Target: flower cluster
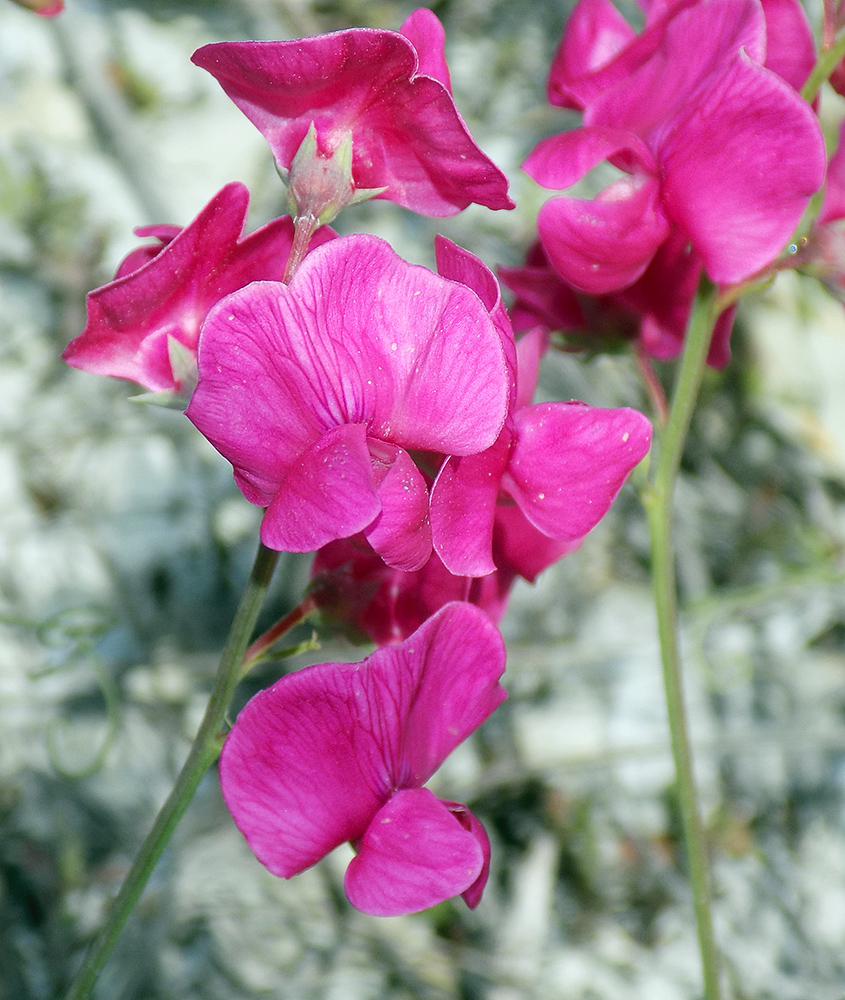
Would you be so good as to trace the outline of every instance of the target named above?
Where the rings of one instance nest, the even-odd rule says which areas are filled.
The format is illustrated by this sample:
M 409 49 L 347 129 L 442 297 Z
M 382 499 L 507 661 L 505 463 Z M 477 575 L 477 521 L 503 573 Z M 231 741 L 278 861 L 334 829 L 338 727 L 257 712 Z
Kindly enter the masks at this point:
M 480 822 L 464 805 L 439 799 L 422 786 L 450 753 L 503 701 L 504 647 L 496 627 L 516 578 L 529 580 L 580 545 L 605 514 L 652 440 L 649 420 L 632 408 L 601 409 L 575 400 L 532 402 L 551 329 L 621 329 L 660 358 L 677 353 L 700 273 L 717 283 L 739 283 L 773 262 L 823 178 L 825 153 L 812 108 L 796 93 L 815 56 L 798 0 L 652 0 L 643 33 L 637 36 L 607 0 L 579 0 L 551 69 L 549 99 L 584 112 L 583 127 L 542 141 L 524 165 L 533 178 L 549 188 L 566 189 L 604 160 L 621 175 L 593 201 L 556 196 L 542 208 L 527 267 L 502 272 L 518 298 L 509 317 L 495 275 L 474 255 L 441 237 L 435 242 L 437 273 L 402 260 L 384 240 L 367 235 L 338 236 L 326 226 L 346 205 L 374 196 L 432 216 L 448 216 L 475 202 L 493 209 L 511 208 L 506 179 L 474 143 L 452 100 L 442 27 L 431 11 L 417 10 L 397 32 L 359 28 L 288 42 L 224 42 L 203 46 L 193 56 L 264 135 L 288 187 L 290 214 L 243 236 L 249 193 L 239 184 L 226 185 L 187 227 L 155 226 L 137 232 L 156 241 L 129 254 L 111 282 L 89 294 L 87 326 L 64 352 L 69 365 L 128 379 L 186 406 L 187 418 L 230 463 L 243 497 L 264 509 L 260 539 L 270 550 L 316 553 L 310 599 L 324 613 L 369 636 L 379 647 L 364 663 L 323 663 L 288 675 L 249 701 L 226 738 L 219 769 L 225 802 L 261 863 L 288 879 L 348 840 L 357 851 L 345 878 L 352 905 L 379 916 L 413 912 L 457 895 L 477 906 L 487 879 L 491 846 Z M 711 345 L 711 362 L 726 362 L 731 315 L 724 315 Z
M 772 263 L 791 237 L 810 199 L 825 179 L 824 141 L 811 107 L 797 94 L 815 61 L 812 36 L 800 0 L 668 0 L 645 4 L 646 26 L 638 36 L 608 0 L 581 0 L 574 9 L 550 70 L 548 93 L 551 103 L 583 111 L 583 127 L 543 140 L 524 163 L 525 170 L 542 186 L 558 190 L 572 186 L 602 162 L 614 167 L 619 175 L 596 198 L 554 197 L 541 208 L 537 222 L 542 254 L 535 250 L 527 268 L 509 272 L 504 278 L 519 295 L 523 313 L 562 329 L 583 331 L 594 309 L 584 306 L 584 296 L 596 297 L 595 312 L 613 323 L 620 314 L 629 335 L 639 336 L 645 350 L 660 358 L 678 354 L 692 297 L 702 270 L 716 284 L 740 283 Z M 730 316 L 715 336 L 710 361 L 718 365 L 727 362 Z

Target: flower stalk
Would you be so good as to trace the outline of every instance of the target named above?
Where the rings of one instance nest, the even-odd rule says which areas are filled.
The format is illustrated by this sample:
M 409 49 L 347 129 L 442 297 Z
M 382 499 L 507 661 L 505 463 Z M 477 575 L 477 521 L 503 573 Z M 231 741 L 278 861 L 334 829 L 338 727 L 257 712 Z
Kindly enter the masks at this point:
M 688 325 L 683 356 L 665 428 L 660 436 L 659 449 L 654 475 L 645 499 L 650 525 L 653 585 L 677 790 L 693 896 L 706 1000 L 717 1000 L 721 997 L 719 959 L 713 931 L 708 850 L 699 810 L 685 706 L 678 635 L 678 605 L 673 542 L 673 508 L 674 486 L 705 366 L 711 338 L 719 310 L 717 288 L 704 275 L 698 287 Z
M 220 736 L 228 709 L 241 674 L 241 665 L 280 554 L 260 544 L 249 579 L 234 618 L 222 655 L 206 711 L 186 760 L 173 788 L 157 816 L 152 829 L 142 845 L 97 937 L 92 944 L 80 970 L 66 996 L 66 1000 L 86 1000 L 111 953 L 129 916 L 137 903 L 155 867 L 209 767 L 219 754 Z

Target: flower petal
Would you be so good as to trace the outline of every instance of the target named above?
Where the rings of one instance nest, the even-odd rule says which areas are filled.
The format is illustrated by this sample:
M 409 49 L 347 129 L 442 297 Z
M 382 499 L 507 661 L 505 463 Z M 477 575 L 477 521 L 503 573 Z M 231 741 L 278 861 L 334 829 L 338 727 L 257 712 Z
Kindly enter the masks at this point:
M 501 479 L 507 462 L 511 436 L 505 430 L 494 446 L 477 455 L 462 457 L 450 457 L 443 465 L 432 488 L 430 514 L 433 544 L 437 553 L 450 572 L 462 576 L 483 576 L 496 570 L 491 548 L 494 518 Z
M 167 336 L 173 336 L 190 349 L 195 349 L 201 322 L 216 298 L 239 286 L 232 284 L 217 296 L 205 294 L 205 284 L 211 275 L 224 270 L 224 264 L 234 251 L 246 217 L 249 195 L 243 184 L 234 183 L 224 186 L 195 218 L 142 266 L 89 293 L 87 300 L 87 324 L 83 333 L 69 344 L 63 355 L 67 364 L 94 373 L 131 379 L 154 392 L 175 387 L 167 349 Z
M 481 900 L 489 875 L 491 851 L 489 838 L 483 825 L 465 805 L 447 800 L 441 800 L 442 804 L 456 817 L 463 827 L 474 835 L 481 847 L 483 859 L 482 870 L 475 882 L 461 894 L 468 908 L 475 909 Z
M 267 510 L 261 525 L 261 540 L 269 548 L 287 552 L 310 552 L 335 539 L 348 537 L 362 531 L 379 515 L 381 505 L 375 483 L 372 461 L 367 444 L 366 429 L 363 424 L 346 424 L 328 431 L 292 464 Z
M 418 71 L 418 55 L 411 40 L 398 32 L 358 28 L 289 41 L 212 43 L 196 50 L 191 61 L 213 74 L 229 97 L 265 136 L 280 166 L 287 169 L 313 121 L 322 153 L 329 154 L 351 133 L 355 187 L 364 189 L 387 188 L 379 197 L 388 198 L 412 210 L 439 217 L 455 214 L 474 202 L 496 209 L 512 208 L 506 176 L 479 150 L 458 112 L 441 73 L 430 26 L 421 33 L 418 17 L 408 31 L 417 40 L 428 39 L 422 53 L 425 69 L 436 73 L 436 77 Z
M 398 447 L 458 455 L 482 451 L 496 441 L 508 410 L 510 380 L 499 334 L 483 304 L 469 288 L 400 259 L 386 242 L 366 235 L 336 239 L 310 253 L 289 283 L 257 282 L 221 301 L 205 321 L 199 360 L 200 379 L 187 412 L 190 420 L 235 467 L 238 483 L 250 501 L 268 506 L 293 465 L 329 431 L 346 423 L 366 425 L 367 436 Z
M 475 887 L 485 867 L 484 849 L 476 831 L 466 828 L 447 806 L 426 789 L 411 789 L 397 792 L 374 817 L 362 838 L 358 855 L 350 862 L 345 879 L 346 893 L 352 905 L 363 912 L 378 916 L 395 916 L 424 910 L 452 897 L 472 890 L 473 906 L 480 900 L 480 892 Z
M 220 765 L 221 786 L 226 804 L 258 859 L 273 873 L 288 878 L 310 866 L 343 841 L 360 839 L 373 816 L 397 788 L 420 786 L 448 754 L 506 698 L 498 680 L 504 669 L 504 645 L 498 631 L 481 609 L 455 602 L 443 608 L 402 644 L 381 648 L 361 663 L 323 663 L 288 675 L 250 700 L 241 712 L 223 747 Z
M 528 520 L 519 507 L 501 505 L 497 507 L 493 539 L 494 556 L 499 573 L 506 576 L 518 575 L 533 583 L 541 572 L 580 546 L 582 538 L 554 539 L 543 533 Z
M 430 556 L 432 548 L 429 520 L 429 496 L 425 481 L 406 451 L 379 442 L 371 444 L 371 450 L 375 445 L 382 451 L 389 448 L 394 453 L 389 468 L 378 486 L 378 497 L 382 511 L 365 533 L 367 540 L 389 567 L 409 572 L 420 569 Z
M 616 82 L 593 101 L 584 113 L 585 124 L 627 129 L 651 143 L 654 131 L 660 132 L 666 122 L 685 109 L 696 106 L 712 85 L 711 77 L 720 75 L 725 64 L 742 49 L 757 63 L 763 63 L 766 43 L 766 23 L 759 0 L 709 0 L 709 2 L 677 3 L 661 18 L 656 19 L 607 72 L 615 72 Z M 633 53 L 653 44 L 655 49 L 636 69 Z M 629 71 L 619 75 L 625 65 Z
M 653 154 L 638 136 L 624 129 L 591 126 L 577 129 L 541 140 L 523 164 L 523 169 L 539 184 L 546 188 L 560 190 L 570 187 L 605 160 L 612 159 L 618 167 L 641 174 L 656 174 L 657 166 Z
M 425 8 L 417 8 L 401 25 L 399 32 L 409 40 L 415 48 L 418 58 L 417 73 L 431 77 L 441 83 L 450 94 L 452 92 L 450 76 L 445 57 L 445 33 L 442 23 L 433 12 Z
M 548 83 L 548 98 L 550 103 L 580 110 L 596 95 L 590 83 L 599 75 L 595 72 L 606 65 L 637 37 L 631 27 L 609 0 L 580 0 L 571 11 L 562 40 L 552 61 Z
M 401 742 L 391 772 L 394 787 L 416 787 L 422 785 L 454 749 L 490 715 L 507 696 L 498 682 L 505 669 L 505 648 L 499 632 L 485 613 L 472 605 L 455 602 L 447 605 L 426 621 L 405 643 L 378 650 L 371 659 L 378 658 L 376 667 L 384 690 L 389 691 L 403 721 Z
M 542 205 L 538 218 L 538 232 L 550 262 L 560 275 L 576 289 L 593 294 L 603 294 L 629 286 L 643 274 L 657 249 L 670 232 L 670 226 L 659 203 L 660 186 L 656 178 L 649 178 L 636 183 L 616 182 L 614 192 L 605 191 L 603 198 L 590 201 L 565 197 L 554 198 Z
M 516 372 L 516 353 L 513 328 L 501 295 L 499 284 L 493 272 L 476 256 L 441 235 L 436 235 L 435 240 L 435 253 L 438 273 L 442 276 L 465 285 L 477 294 L 485 307 L 499 334 L 505 360 L 511 380 L 511 404 L 515 390 Z
M 367 699 L 363 699 L 362 665 L 329 663 L 312 666 L 288 675 L 253 697 L 243 708 L 225 742 L 220 759 L 220 780 L 223 797 L 236 823 L 259 860 L 274 874 L 287 879 L 311 866 L 344 841 L 359 838 L 390 792 L 383 782 L 378 784 L 372 779 L 383 767 L 379 734 L 367 728 Z
M 803 86 L 816 62 L 815 46 L 811 28 L 803 4 L 798 0 L 762 0 L 767 30 L 767 38 L 765 66 L 776 73 L 798 91 Z
M 811 197 L 823 184 L 826 163 L 823 136 L 811 108 L 784 80 L 739 53 L 701 99 L 680 113 L 659 154 L 663 176 L 663 196 L 666 213 L 683 227 L 702 259 L 709 278 L 718 283 L 740 282 L 773 261 L 792 235 Z
M 542 532 L 555 539 L 580 539 L 594 527 L 607 511 L 630 471 L 647 453 L 651 439 L 651 426 L 642 413 L 629 409 L 599 409 L 580 403 L 543 403 L 522 409 L 515 415 L 516 439 L 502 485 L 513 497 L 529 521 Z

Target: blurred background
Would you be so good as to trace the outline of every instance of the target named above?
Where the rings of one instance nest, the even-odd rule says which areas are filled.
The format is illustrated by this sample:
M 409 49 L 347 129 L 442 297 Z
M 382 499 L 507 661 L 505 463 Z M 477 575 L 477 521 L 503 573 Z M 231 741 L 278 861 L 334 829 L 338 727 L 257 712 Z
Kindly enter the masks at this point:
M 85 324 L 85 293 L 110 279 L 140 224 L 188 222 L 227 181 L 242 180 L 252 190 L 251 230 L 282 212 L 285 198 L 263 139 L 188 56 L 204 42 L 244 38 L 291 38 L 359 24 L 397 29 L 415 5 L 391 0 L 139 0 L 125 3 L 67 0 L 69 10 L 50 22 L 0 1 L 0 999 L 51 1000 L 61 995 L 176 775 L 201 716 L 221 646 L 252 559 L 260 514 L 234 488 L 229 467 L 178 413 L 129 403 L 135 387 L 66 368 L 59 354 Z M 699 996 L 700 972 L 675 799 L 648 573 L 648 528 L 632 484 L 582 548 L 530 585 L 518 584 L 503 628 L 509 643 L 508 702 L 441 770 L 431 784 L 438 795 L 470 804 L 493 840 L 493 875 L 476 912 L 453 900 L 421 915 L 381 920 L 352 911 L 341 892 L 346 848 L 291 882 L 276 880 L 256 862 L 223 808 L 214 772 L 206 777 L 96 989 L 103 1000 L 682 1000 Z M 842 1000 L 845 962 L 845 322 L 841 305 L 808 280 L 784 274 L 768 293 L 741 308 L 728 369 L 708 373 L 677 490 L 677 531 L 687 689 L 704 817 L 713 847 L 716 925 L 733 1000 Z M 432 264 L 432 236 L 440 231 L 494 265 L 521 263 L 544 194 L 518 168 L 537 140 L 578 122 L 575 116 L 545 104 L 545 75 L 570 5 L 552 0 L 448 0 L 433 7 L 444 22 L 456 101 L 480 146 L 511 176 L 516 212 L 493 213 L 475 206 L 455 219 L 428 221 L 380 201 L 347 211 L 337 228 L 378 233 L 410 260 Z M 540 390 L 547 397 L 648 408 L 630 356 L 548 357 Z M 266 626 L 298 600 L 308 576 L 308 559 L 283 556 L 264 618 Z M 367 651 L 325 635 L 311 659 L 358 659 Z M 820 113 L 831 136 L 842 113 L 840 98 L 825 92 Z M 237 698 L 273 681 L 279 666 L 262 668 Z

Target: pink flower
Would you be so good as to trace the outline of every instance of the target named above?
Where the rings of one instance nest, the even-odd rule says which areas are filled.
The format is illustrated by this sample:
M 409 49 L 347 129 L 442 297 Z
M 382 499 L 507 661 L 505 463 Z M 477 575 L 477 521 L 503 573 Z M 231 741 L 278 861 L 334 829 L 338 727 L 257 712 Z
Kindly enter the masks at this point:
M 551 266 L 541 244 L 537 241 L 529 250 L 524 268 L 499 268 L 499 277 L 517 296 L 511 310 L 514 327 L 518 332 L 540 324 L 548 329 L 575 335 L 575 346 L 595 350 L 636 339 L 647 354 L 659 359 L 673 358 L 681 352 L 693 298 L 702 270 L 701 262 L 680 232 L 676 232 L 659 247 L 643 275 L 628 287 L 601 296 L 590 296 L 570 286 Z M 713 336 L 707 362 L 713 367 L 722 368 L 730 358 L 729 341 L 735 310 L 732 306 L 719 317 Z
M 622 84 L 651 60 L 658 57 L 673 18 L 702 0 L 638 0 L 646 12 L 645 31 L 639 36 L 609 0 L 579 0 L 570 14 L 563 37 L 552 62 L 548 84 L 548 98 L 551 104 L 583 110 L 612 88 Z M 802 87 L 817 60 L 812 32 L 801 0 L 761 0 L 756 11 L 742 11 L 737 3 L 734 12 L 724 8 L 722 15 L 739 15 L 736 25 L 751 16 L 750 33 L 746 36 L 738 35 L 734 40 L 738 45 L 749 44 L 756 57 L 760 55 L 759 38 L 760 11 L 765 19 L 765 66 L 784 78 L 796 91 Z M 719 19 L 719 11 L 709 17 Z
M 436 612 L 449 602 L 462 601 L 480 607 L 495 624 L 502 618 L 506 609 L 511 587 L 518 574 L 510 567 L 499 569 L 486 576 L 473 578 L 451 574 L 434 551 L 420 570 L 406 572 L 387 566 L 362 536 L 329 543 L 316 552 L 309 591 L 325 619 L 356 637 L 364 636 L 377 645 L 393 644 L 404 640 Z M 494 535 L 494 559 L 498 553 Z
M 471 455 L 494 444 L 507 414 L 510 380 L 500 336 L 486 309 L 470 289 L 401 260 L 383 240 L 359 234 L 336 239 L 309 254 L 288 285 L 259 281 L 229 296 L 212 310 L 204 325 L 198 360 L 200 378 L 186 415 L 233 465 L 238 486 L 249 501 L 267 507 L 260 534 L 266 546 L 285 551 L 313 551 L 333 540 L 361 533 L 390 566 L 410 571 L 422 567 L 432 551 L 427 482 L 408 452 Z
M 738 283 L 772 262 L 789 239 L 813 193 L 820 187 L 824 176 L 824 142 L 814 114 L 791 85 L 801 77 L 807 60 L 805 33 L 790 53 L 784 40 L 787 26 L 804 24 L 793 0 L 763 4 L 758 0 L 679 0 L 653 4 L 646 30 L 636 37 L 605 1 L 583 0 L 573 15 L 572 45 L 566 37 L 552 70 L 550 89 L 561 103 L 584 108 L 584 128 L 543 140 L 523 166 L 538 183 L 557 190 L 569 187 L 606 159 L 623 173 L 593 201 L 560 196 L 544 204 L 538 218 L 538 232 L 551 264 L 571 286 L 593 294 L 605 294 L 629 286 L 644 274 L 660 246 L 677 232 L 693 247 L 709 277 L 717 283 Z M 767 52 L 767 12 L 775 29 Z M 789 75 L 789 83 L 774 69 Z
M 412 13 L 399 32 L 358 28 L 291 41 L 214 43 L 201 47 L 192 57 L 194 63 L 212 73 L 232 100 L 265 136 L 280 167 L 287 172 L 314 122 L 319 153 L 329 159 L 351 139 L 353 188 L 381 191 L 375 195 L 429 216 L 452 216 L 474 202 L 496 210 L 514 207 L 507 194 L 507 178 L 476 146 L 454 104 L 443 51 L 443 29 L 435 15 L 423 8 Z
M 448 570 L 462 576 L 483 576 L 498 569 L 492 548 L 496 528 L 504 538 L 499 543 L 509 563 L 520 575 L 532 580 L 539 571 L 562 554 L 576 547 L 604 516 L 632 468 L 647 454 L 651 439 L 651 425 L 641 413 L 627 408 L 599 409 L 576 401 L 529 404 L 536 384 L 540 358 L 547 344 L 544 332 L 538 329 L 522 338 L 517 346 L 504 349 L 513 373 L 508 419 L 493 446 L 479 454 L 451 455 L 443 465 L 432 488 L 431 525 L 433 546 Z M 437 244 L 438 271 L 475 289 L 497 326 L 504 345 L 513 345 L 513 334 L 492 273 L 475 257 L 439 236 Z M 504 515 L 499 503 L 517 508 Z M 520 551 L 533 553 L 524 564 Z M 511 539 L 518 537 L 522 544 L 514 545 Z M 503 519 L 507 519 L 507 530 L 502 530 Z
M 195 357 L 201 324 L 211 307 L 224 296 L 256 279 L 281 278 L 291 247 L 294 229 L 290 218 L 277 219 L 248 236 L 241 238 L 249 201 L 248 190 L 240 183 L 226 185 L 184 229 L 173 226 L 149 226 L 134 230 L 141 237 L 155 237 L 159 242 L 131 252 L 122 262 L 113 281 L 87 294 L 87 324 L 84 331 L 69 344 L 63 355 L 67 364 L 90 372 L 130 379 L 154 392 L 169 391 L 189 395 L 196 378 Z M 333 231 L 325 229 L 318 235 L 317 244 L 333 237 Z
M 490 848 L 483 826 L 465 806 L 437 798 L 422 786 L 451 752 L 494 711 L 507 695 L 498 682 L 505 668 L 505 650 L 500 636 L 483 611 L 455 602 L 440 610 L 404 643 L 379 649 L 361 663 L 325 663 L 290 674 L 255 696 L 241 712 L 224 745 L 219 765 L 223 798 L 254 854 L 274 875 L 289 878 L 305 870 L 346 840 L 358 851 L 346 872 L 345 889 L 353 906 L 372 915 L 389 916 L 419 911 L 460 894 L 472 909 L 479 903 L 488 876 Z

